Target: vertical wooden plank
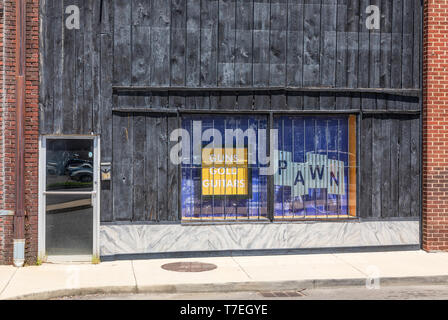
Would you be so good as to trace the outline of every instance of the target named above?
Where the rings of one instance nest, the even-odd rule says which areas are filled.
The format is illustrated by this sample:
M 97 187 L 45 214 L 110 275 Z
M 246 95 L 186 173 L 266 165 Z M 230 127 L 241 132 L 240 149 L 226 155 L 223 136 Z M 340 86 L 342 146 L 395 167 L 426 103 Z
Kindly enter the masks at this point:
M 287 24 L 288 26 L 287 17 L 288 17 L 287 10 L 288 8 L 286 0 L 271 0 L 271 12 L 270 17 L 271 21 L 270 34 L 270 80 L 269 85 L 275 87 L 282 87 L 286 85 L 286 68 L 287 46 Z M 286 104 L 286 95 L 282 93 L 271 95 L 271 109 L 283 110 L 287 109 Z
M 370 34 L 369 45 L 370 49 L 369 68 L 370 66 L 369 75 L 369 87 L 374 88 L 380 88 L 380 80 L 381 58 L 381 24 L 380 26 L 380 30 L 370 30 Z M 369 4 L 374 5 L 381 9 L 381 0 L 371 0 Z
M 133 100 L 133 106 L 136 108 L 152 108 L 153 106 L 153 99 L 152 92 L 142 92 L 138 93 L 134 93 L 132 96 Z
M 219 0 L 219 9 L 218 32 L 218 86 L 233 86 L 235 82 L 235 68 L 234 70 L 235 55 L 235 0 Z
M 287 86 L 298 87 L 302 86 L 303 62 L 303 16 L 304 10 L 302 0 L 288 0 L 288 14 L 287 37 L 287 66 L 286 70 L 287 78 Z
M 93 102 L 94 90 L 93 77 L 94 60 L 95 51 L 94 42 L 95 32 L 93 22 L 94 18 L 94 10 L 95 2 L 91 0 L 86 1 L 82 1 L 82 5 L 80 5 L 80 10 L 82 7 L 84 12 L 83 16 L 85 28 L 80 34 L 79 45 L 77 49 L 77 56 L 78 60 L 77 67 L 77 73 L 83 75 L 79 84 L 77 87 L 77 93 L 79 88 L 80 94 L 77 94 L 77 101 L 78 109 L 82 110 L 78 117 L 77 121 L 81 123 L 78 127 L 77 132 L 83 134 L 90 134 L 93 130 Z
M 392 28 L 392 1 L 385 0 L 381 0 L 381 41 L 380 39 L 381 50 L 380 54 L 381 56 L 379 85 L 383 88 L 390 88 L 391 82 L 391 64 Z M 388 97 L 385 95 L 381 95 L 377 103 L 377 108 L 383 110 L 388 109 L 387 102 Z
M 329 87 L 334 87 L 336 83 L 337 45 L 337 25 L 338 11 L 337 0 L 323 0 L 321 10 L 321 39 L 320 70 L 320 81 L 322 86 Z M 331 94 L 320 94 L 320 109 L 325 110 L 335 110 L 335 97 Z
M 403 31 L 402 54 L 402 88 L 411 88 L 413 84 L 413 43 L 414 33 L 413 35 L 414 27 L 414 11 L 413 1 L 403 1 Z
M 371 175 L 372 187 L 372 200 L 371 204 L 372 208 L 372 217 L 377 218 L 381 217 L 382 211 L 382 160 L 385 156 L 384 151 L 384 137 L 382 133 L 382 122 L 384 122 L 384 117 L 379 116 L 372 118 L 372 149 L 371 153 L 372 159 Z
M 421 171 L 420 164 L 420 154 L 421 150 L 420 145 L 420 137 L 421 133 L 420 126 L 420 119 L 417 117 L 415 117 L 410 120 L 411 122 L 411 136 L 410 149 L 411 155 L 410 182 L 411 188 L 410 193 L 411 197 L 410 208 L 411 212 L 410 213 L 411 216 L 416 217 L 420 216 L 420 189 L 421 191 L 420 180 Z
M 98 21 L 100 25 L 99 29 L 101 34 L 110 34 L 113 32 L 114 10 L 114 3 L 113 5 L 114 0 L 103 0 L 102 3 L 100 1 L 100 9 L 101 13 Z M 141 0 L 144 1 L 146 0 Z
M 73 4 L 77 6 L 80 10 L 80 24 L 85 26 L 86 30 L 73 30 L 74 48 L 73 46 L 75 62 L 74 71 L 72 75 L 74 82 L 74 88 L 71 113 L 73 125 L 71 133 L 76 134 L 81 134 L 84 126 L 83 120 L 83 116 L 86 112 L 88 107 L 84 100 L 84 81 L 85 77 L 83 65 L 86 63 L 89 64 L 87 61 L 87 55 L 84 46 L 84 32 L 88 30 L 90 31 L 85 32 L 91 34 L 91 29 L 88 29 L 89 27 L 89 23 L 86 11 L 88 1 L 81 3 L 77 0 L 74 0 Z M 67 32 L 71 32 L 68 29 Z M 91 22 L 90 27 L 91 28 Z
M 402 88 L 412 88 L 414 83 L 413 78 L 413 69 L 414 63 L 413 58 L 414 42 L 414 28 L 413 24 L 414 20 L 414 1 L 410 0 L 403 2 L 403 31 L 402 54 Z M 412 101 L 408 99 L 404 99 L 402 102 L 402 108 L 405 110 L 413 109 Z
M 257 91 L 254 95 L 253 110 L 270 110 L 271 108 L 271 97 L 269 92 L 259 91 Z
M 235 87 L 249 87 L 253 85 L 253 26 L 254 22 L 253 11 L 253 0 L 249 0 L 245 1 L 236 1 L 236 16 L 235 23 L 236 21 L 235 56 Z M 253 93 L 247 92 L 239 93 L 237 99 L 237 108 L 241 110 L 251 110 L 253 102 Z
M 396 156 L 391 154 L 391 136 L 392 132 L 391 127 L 393 123 L 392 119 L 388 118 L 384 118 L 382 121 L 382 149 L 383 154 L 381 160 L 382 171 L 381 172 L 381 207 L 382 205 L 381 214 L 382 218 L 394 216 L 391 206 L 392 197 L 391 194 L 391 186 L 392 172 L 391 167 L 392 157 Z M 391 35 L 392 11 L 392 1 L 385 0 L 381 0 L 380 7 L 381 12 L 380 37 L 380 54 L 379 77 L 379 87 L 386 88 L 390 87 L 390 75 L 391 53 L 391 43 L 392 39 Z M 379 95 L 377 101 L 377 108 L 383 110 L 387 109 L 387 95 Z
M 252 110 L 253 107 L 254 93 L 250 91 L 246 91 L 244 92 L 239 92 L 237 98 L 237 106 L 238 110 Z
M 379 30 L 370 30 L 369 45 L 369 87 L 374 88 L 379 88 L 380 86 L 381 55 L 381 25 Z M 373 109 L 378 108 L 377 102 L 380 101 L 381 106 L 381 99 L 376 99 L 379 97 L 377 96 L 366 97 L 368 98 L 362 101 L 366 102 L 366 106 Z M 371 0 L 370 4 L 381 8 L 381 0 Z
M 253 14 L 254 18 L 253 45 L 253 85 L 256 87 L 264 87 L 269 86 L 269 82 L 270 38 L 270 4 L 269 0 L 254 0 L 253 8 L 254 12 Z M 270 97 L 267 93 L 261 92 L 256 92 L 254 96 L 254 109 L 257 110 L 270 109 Z
M 410 174 L 411 170 L 411 148 L 410 144 L 411 136 L 411 121 L 403 117 L 400 121 L 400 139 L 399 162 L 399 217 L 407 217 L 411 215 L 411 194 L 410 196 L 411 188 L 410 184 L 411 182 Z
M 133 168 L 132 164 L 133 148 L 133 129 L 132 114 L 127 113 L 114 115 L 113 120 L 113 173 L 112 177 L 113 185 L 113 213 L 115 221 L 129 221 L 132 219 L 133 199 Z
M 272 110 L 285 110 L 288 108 L 286 104 L 287 103 L 286 96 L 283 92 L 279 91 L 271 91 L 271 101 L 270 106 Z
M 304 75 L 303 82 L 303 86 L 315 86 L 319 85 L 320 79 L 319 75 L 320 71 L 320 48 L 321 6 L 320 1 L 312 0 L 314 1 L 307 1 L 304 5 L 304 62 L 303 71 Z
M 347 87 L 348 51 L 348 22 L 347 18 L 348 12 L 348 0 L 337 0 L 337 18 L 336 33 L 337 31 L 336 40 L 337 45 L 336 52 L 336 76 L 335 83 L 337 87 Z M 335 108 L 340 109 L 347 110 L 351 108 L 351 98 L 346 94 L 342 94 L 340 95 L 336 95 L 335 102 Z
M 167 175 L 168 156 L 167 131 L 167 117 L 158 117 L 156 120 L 156 128 L 157 133 L 156 138 L 158 143 L 157 148 L 158 182 L 157 189 L 158 217 L 157 221 L 168 221 L 168 195 L 166 189 L 168 184 Z
M 235 86 L 251 86 L 253 74 L 252 67 L 252 61 L 253 53 L 252 49 L 253 45 L 253 0 L 248 0 L 244 1 L 236 1 L 236 16 L 235 21 L 236 25 L 235 40 Z
M 154 108 L 169 108 L 169 97 L 167 92 L 152 92 L 152 96 L 151 107 Z
M 358 33 L 360 26 L 360 9 L 359 0 L 347 0 L 347 48 L 347 87 L 352 88 L 358 88 L 358 73 L 359 57 L 358 53 L 359 45 L 359 33 Z M 361 102 L 358 95 L 353 95 L 351 98 L 351 107 L 357 109 L 361 108 Z
M 170 56 L 171 78 L 170 82 L 171 86 L 185 86 L 186 80 L 186 38 L 187 34 L 186 31 L 187 13 L 186 0 L 171 0 L 171 47 Z M 183 108 L 185 104 L 185 96 L 178 94 L 169 95 L 169 106 L 173 108 Z
M 360 18 L 359 41 L 359 54 L 358 75 L 359 79 L 358 86 L 361 88 L 369 88 L 369 73 L 370 53 L 370 49 L 369 45 L 370 39 L 370 32 L 367 28 L 365 23 L 367 16 L 365 10 L 369 4 L 370 0 L 360 0 Z
M 269 33 L 270 27 L 270 4 L 269 0 L 254 0 L 254 20 L 253 43 L 253 80 L 255 86 L 269 86 L 269 61 L 270 53 L 269 55 L 270 39 Z
M 170 55 L 171 77 L 171 86 L 185 86 L 185 71 L 186 67 L 185 62 L 186 40 L 186 0 L 171 0 L 171 50 Z
M 237 99 L 236 92 L 232 91 L 227 91 L 223 92 L 219 92 L 216 96 L 217 100 L 217 108 L 223 110 L 232 110 L 236 108 L 237 108 L 237 103 L 236 105 Z
M 399 169 L 400 145 L 400 122 L 399 118 L 393 118 L 391 122 L 390 135 L 390 141 L 391 163 L 391 178 L 390 187 L 391 191 L 390 202 L 389 216 L 396 217 L 400 216 L 399 215 Z
M 303 97 L 304 105 L 303 104 L 304 110 L 319 110 L 320 108 L 320 94 L 318 93 L 313 92 L 315 93 L 309 92 L 311 93 L 305 93 Z
M 218 19 L 218 0 L 201 0 L 201 20 L 200 43 L 200 62 L 201 60 L 200 78 L 201 86 L 206 87 L 212 87 L 217 85 L 217 60 L 218 50 L 217 52 L 218 44 L 218 25 L 216 22 Z
M 101 133 L 100 105 L 101 103 L 101 18 L 100 20 L 102 7 L 101 2 L 93 0 L 89 0 L 92 4 L 92 24 L 93 30 L 90 38 L 92 42 L 93 50 L 91 60 L 92 58 L 92 131 L 97 134 Z
M 186 51 L 186 85 L 196 87 L 200 85 L 200 34 L 201 22 L 200 18 L 201 12 L 201 0 L 187 0 L 187 15 L 186 20 L 187 18 L 186 26 L 187 30 Z
M 286 82 L 286 60 L 287 50 L 286 41 L 287 19 L 287 0 L 271 0 L 270 15 L 271 22 L 270 31 L 270 86 L 278 87 L 285 86 Z
M 135 86 L 146 86 L 150 84 L 151 76 L 151 69 L 150 65 L 151 61 L 150 57 L 151 47 L 151 27 L 144 25 L 135 25 L 135 22 L 131 30 L 133 30 L 132 37 L 132 85 Z
M 42 34 L 40 38 L 40 47 L 42 60 L 41 73 L 41 79 L 39 89 L 39 134 L 45 134 L 52 133 L 53 129 L 53 86 L 49 85 L 54 73 L 53 60 L 53 38 L 52 36 L 53 32 L 50 27 L 54 19 L 55 13 L 54 15 L 53 1 L 42 0 L 40 6 L 40 11 L 42 30 Z
M 132 2 L 132 24 L 135 26 L 151 26 L 153 25 L 151 12 L 151 4 L 152 0 L 131 0 Z
M 146 135 L 145 118 L 144 114 L 134 114 L 132 118 L 133 124 L 133 159 L 132 164 L 127 164 L 133 166 L 133 202 L 133 210 L 132 221 L 145 221 L 146 216 L 145 211 L 145 165 Z
M 62 111 L 60 115 L 62 119 L 62 133 L 67 134 L 71 134 L 76 133 L 74 129 L 75 122 L 74 120 L 76 104 L 75 105 L 76 97 L 76 81 L 79 79 L 80 75 L 76 74 L 76 34 L 78 30 L 75 29 L 69 30 L 64 25 L 62 33 L 62 53 L 59 59 L 62 59 L 62 72 L 61 76 L 62 86 L 62 94 L 61 98 L 62 106 Z M 65 0 L 63 9 L 69 4 Z
M 299 87 L 303 85 L 303 16 L 304 10 L 302 0 L 288 0 L 288 15 L 287 38 L 287 47 L 286 86 Z M 287 99 L 287 109 L 298 110 L 303 109 L 303 95 L 299 94 L 288 94 Z
M 151 20 L 152 24 L 151 33 L 151 53 L 150 64 L 151 68 L 150 72 L 151 76 L 151 85 L 156 86 L 168 86 L 170 83 L 170 74 L 171 76 L 170 67 L 170 26 L 171 22 L 170 1 L 162 0 L 153 0 L 151 10 Z
M 361 151 L 360 155 L 361 157 L 360 161 L 361 165 L 361 174 L 360 197 L 360 207 L 359 211 L 362 218 L 372 217 L 372 149 L 372 131 L 373 119 L 370 117 L 364 117 L 362 120 L 361 145 Z
M 116 0 L 114 3 L 114 61 L 113 65 L 114 71 L 114 84 L 123 85 L 131 85 L 132 60 L 128 58 L 132 56 L 131 47 L 132 49 L 131 36 L 131 2 L 127 0 Z
M 210 108 L 210 94 L 207 90 L 203 92 L 197 92 L 187 93 L 186 95 L 185 108 L 188 109 L 206 109 L 206 110 Z
M 303 93 L 297 92 L 289 92 L 287 95 L 287 101 L 286 106 L 288 110 L 303 110 L 303 97 L 304 97 Z
M 413 55 L 413 88 L 420 88 L 421 84 L 422 71 L 421 66 L 422 39 L 422 21 L 421 17 L 422 13 L 422 0 L 414 0 L 414 19 L 413 24 L 414 28 L 413 33 L 414 37 L 413 42 L 414 40 Z
M 381 207 L 381 217 L 389 217 L 395 215 L 391 210 L 391 181 L 392 177 L 391 166 L 391 150 L 390 146 L 391 138 L 391 127 L 393 124 L 392 119 L 388 118 L 383 118 L 381 122 L 381 140 L 382 154 L 380 154 L 381 160 Z
M 64 28 L 65 19 L 64 12 L 64 1 L 55 1 L 54 4 L 54 12 L 55 16 L 54 23 L 52 27 L 53 39 L 54 39 L 53 44 L 54 52 L 53 50 L 54 68 L 54 107 L 53 111 L 54 127 L 54 134 L 61 134 L 63 131 L 63 85 L 64 81 L 63 77 L 64 73 L 64 57 L 63 59 L 64 45 L 63 39 L 66 28 Z
M 403 27 L 403 0 L 396 0 L 392 2 L 392 29 L 391 68 L 391 88 L 402 88 L 402 49 L 403 33 L 402 35 Z M 401 109 L 402 107 L 400 103 L 395 100 L 391 100 L 388 105 L 389 109 Z
M 145 118 L 146 123 L 145 125 L 146 129 L 145 160 L 145 204 L 146 202 L 145 211 L 146 211 L 145 220 L 150 221 L 157 221 L 158 211 L 158 161 L 155 156 L 158 152 L 157 118 L 153 116 L 147 115 Z
M 180 92 L 171 92 L 169 95 L 169 108 L 179 109 L 183 109 L 185 108 L 185 104 L 186 98 L 184 93 Z
M 366 22 L 367 17 L 366 8 L 370 5 L 370 0 L 360 0 L 360 19 L 359 40 L 359 44 L 358 51 L 359 55 L 358 74 L 358 87 L 363 88 L 368 88 L 370 84 L 369 85 L 370 67 L 370 63 L 372 63 L 370 53 L 370 35 L 371 31 L 367 29 Z M 361 94 L 361 105 L 363 109 L 375 109 L 375 101 L 373 96 L 368 94 Z
M 113 62 L 113 45 L 112 36 L 108 34 L 101 34 L 100 36 L 100 76 L 99 119 L 101 130 L 101 162 L 112 162 L 113 154 L 112 156 L 113 142 L 112 137 L 113 133 L 112 108 L 112 78 L 113 78 L 111 65 Z M 113 200 L 112 185 L 109 183 L 102 183 L 101 198 L 101 221 L 106 222 L 113 221 Z M 112 165 L 112 177 L 116 174 Z
M 320 43 L 321 11 L 321 6 L 320 1 L 312 0 L 314 1 L 307 1 L 304 5 L 304 47 L 303 86 L 318 86 L 320 83 Z M 310 94 L 305 96 L 304 97 L 304 109 L 319 109 L 319 94 Z

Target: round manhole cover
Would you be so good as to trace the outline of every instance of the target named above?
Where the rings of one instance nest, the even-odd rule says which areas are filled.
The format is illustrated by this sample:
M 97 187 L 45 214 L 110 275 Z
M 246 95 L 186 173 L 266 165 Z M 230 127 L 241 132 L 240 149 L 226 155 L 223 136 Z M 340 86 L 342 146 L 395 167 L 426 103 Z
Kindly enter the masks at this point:
M 197 262 L 178 262 L 174 263 L 171 263 L 162 265 L 162 268 L 165 270 L 179 272 L 201 272 L 210 271 L 215 269 L 218 267 L 214 264 Z

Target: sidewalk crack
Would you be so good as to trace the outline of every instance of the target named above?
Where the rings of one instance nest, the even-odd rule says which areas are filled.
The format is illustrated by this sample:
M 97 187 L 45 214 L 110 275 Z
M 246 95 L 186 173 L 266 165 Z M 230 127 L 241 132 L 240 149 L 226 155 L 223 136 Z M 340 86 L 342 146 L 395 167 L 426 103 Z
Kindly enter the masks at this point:
M 0 292 L 0 297 L 1 297 L 8 287 L 10 283 L 14 277 L 17 272 L 18 272 L 19 268 L 16 268 L 16 269 L 13 274 L 12 274 L 10 278 L 4 287 Z
M 133 260 L 131 260 L 131 265 L 134 279 L 135 285 L 135 292 L 138 293 L 138 288 L 136 276 L 134 267 Z
M 247 277 L 251 280 L 252 280 L 252 278 L 246 271 L 238 262 L 239 261 L 235 260 L 233 255 L 231 255 L 232 260 L 235 262 L 243 273 L 246 274 Z

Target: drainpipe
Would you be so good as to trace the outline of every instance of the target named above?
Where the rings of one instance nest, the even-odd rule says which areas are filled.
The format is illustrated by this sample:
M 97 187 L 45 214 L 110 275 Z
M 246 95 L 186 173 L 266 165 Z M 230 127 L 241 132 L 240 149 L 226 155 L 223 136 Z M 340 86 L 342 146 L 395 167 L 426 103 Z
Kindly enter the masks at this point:
M 16 48 L 15 52 L 16 66 L 16 126 L 15 175 L 16 179 L 15 200 L 14 231 L 13 248 L 13 262 L 16 267 L 22 267 L 25 260 L 25 228 L 24 224 L 25 216 L 25 179 L 24 175 L 25 167 L 25 141 L 24 137 L 25 115 L 25 48 L 26 26 L 26 0 L 16 0 Z

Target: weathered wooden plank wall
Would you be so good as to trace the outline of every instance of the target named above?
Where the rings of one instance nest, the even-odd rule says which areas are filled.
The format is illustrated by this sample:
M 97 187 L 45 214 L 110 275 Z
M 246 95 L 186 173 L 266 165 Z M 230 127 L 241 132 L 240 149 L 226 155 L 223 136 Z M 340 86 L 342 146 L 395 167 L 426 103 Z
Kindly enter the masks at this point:
M 167 161 L 167 133 L 177 126 L 177 118 L 136 113 L 113 113 L 112 108 L 157 108 L 249 110 L 364 110 L 360 120 L 360 215 L 364 218 L 381 218 L 419 216 L 420 201 L 420 116 L 380 114 L 368 115 L 365 110 L 420 110 L 420 98 L 390 94 L 356 93 L 342 90 L 338 92 L 283 92 L 237 91 L 237 87 L 310 87 L 420 89 L 421 77 L 421 0 L 103 0 L 42 0 L 41 5 L 42 36 L 41 45 L 40 128 L 41 134 L 101 134 L 101 162 L 113 162 L 113 181 L 101 191 L 101 221 L 158 221 L 178 219 L 177 196 L 178 170 Z M 148 91 L 142 94 L 114 93 L 113 86 L 180 87 L 206 88 L 227 87 L 235 88 L 234 92 L 207 91 L 194 93 Z M 65 8 L 72 3 L 80 7 L 80 30 L 65 29 Z M 368 30 L 366 26 L 367 5 L 377 5 L 381 10 L 381 30 Z M 168 196 L 163 186 L 174 192 Z

